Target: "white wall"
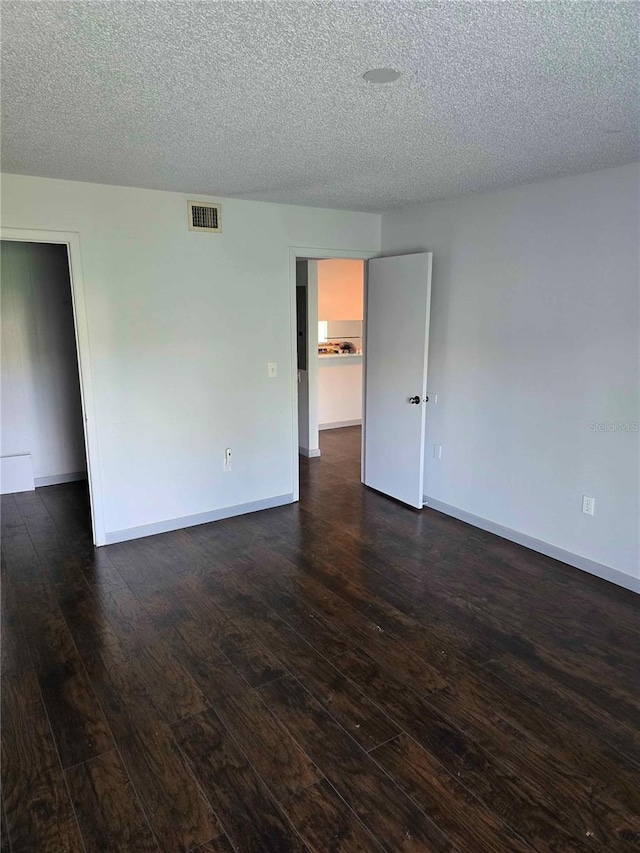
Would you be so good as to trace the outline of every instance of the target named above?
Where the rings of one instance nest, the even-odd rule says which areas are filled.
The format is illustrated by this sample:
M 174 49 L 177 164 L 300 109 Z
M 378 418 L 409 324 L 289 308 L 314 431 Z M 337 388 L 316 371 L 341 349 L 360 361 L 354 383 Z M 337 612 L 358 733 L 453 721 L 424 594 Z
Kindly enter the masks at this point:
M 3 241 L 1 289 L 2 309 L 2 432 L 0 457 L 31 454 L 36 485 L 86 471 L 83 429 L 67 252 L 66 247 Z
M 426 493 L 430 497 L 637 578 L 639 573 L 639 432 L 597 431 L 590 425 L 640 422 L 639 387 L 639 183 L 637 166 L 633 165 L 506 190 L 414 207 L 383 216 L 382 251 L 387 254 L 429 250 L 434 252 L 429 374 L 429 393 L 439 398 L 427 411 Z M 581 513 L 582 494 L 596 498 L 596 511 L 592 518 Z M 442 461 L 433 458 L 432 444 L 443 444 Z
M 293 494 L 292 303 L 288 248 L 296 246 L 372 251 L 379 250 L 380 216 L 222 199 L 222 235 L 187 231 L 187 199 L 207 197 L 8 175 L 3 176 L 3 227 L 79 231 L 86 296 L 106 531 L 113 532 L 281 496 Z M 223 473 L 223 448 L 233 449 L 233 471 Z M 277 362 L 278 378 L 267 378 L 267 362 Z
M 319 356 L 318 364 L 319 429 L 333 428 L 361 422 L 362 416 L 362 356 L 348 356 Z

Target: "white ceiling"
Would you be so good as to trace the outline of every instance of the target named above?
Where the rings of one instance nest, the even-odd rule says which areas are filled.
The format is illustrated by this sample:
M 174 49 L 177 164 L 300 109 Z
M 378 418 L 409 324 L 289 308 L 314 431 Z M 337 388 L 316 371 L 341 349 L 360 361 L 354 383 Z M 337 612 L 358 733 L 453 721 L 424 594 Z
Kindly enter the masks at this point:
M 3 171 L 51 177 L 310 205 L 376 211 L 421 201 L 607 167 L 640 159 L 640 4 L 604 2 L 154 2 L 6 2 L 2 2 L 3 94 Z M 388 65 L 403 72 L 399 81 L 385 86 L 368 85 L 360 76 L 369 69 Z

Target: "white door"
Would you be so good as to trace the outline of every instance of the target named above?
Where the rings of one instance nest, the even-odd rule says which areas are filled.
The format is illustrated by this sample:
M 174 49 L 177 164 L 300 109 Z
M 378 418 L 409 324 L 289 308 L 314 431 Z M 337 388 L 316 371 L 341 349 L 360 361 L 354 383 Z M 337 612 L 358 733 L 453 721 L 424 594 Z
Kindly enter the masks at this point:
M 375 259 L 368 262 L 368 279 L 366 295 L 365 392 L 362 480 L 364 484 L 416 508 L 422 508 L 428 348 L 432 253 L 415 254 Z

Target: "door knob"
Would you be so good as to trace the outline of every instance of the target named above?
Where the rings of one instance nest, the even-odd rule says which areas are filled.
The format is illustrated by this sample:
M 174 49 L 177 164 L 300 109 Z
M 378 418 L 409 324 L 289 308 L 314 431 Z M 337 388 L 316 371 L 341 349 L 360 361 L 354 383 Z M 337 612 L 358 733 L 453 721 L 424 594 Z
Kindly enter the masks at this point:
M 420 398 L 417 394 L 416 396 L 410 397 L 408 401 L 409 403 L 418 405 L 419 403 L 420 405 Z

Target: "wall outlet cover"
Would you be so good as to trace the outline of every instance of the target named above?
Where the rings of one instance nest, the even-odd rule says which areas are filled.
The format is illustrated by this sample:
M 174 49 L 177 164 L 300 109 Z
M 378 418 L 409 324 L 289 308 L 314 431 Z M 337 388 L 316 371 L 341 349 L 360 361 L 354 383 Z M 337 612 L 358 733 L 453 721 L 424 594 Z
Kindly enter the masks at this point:
M 595 499 L 591 497 L 583 495 L 582 502 L 582 513 L 593 516 L 595 511 Z

